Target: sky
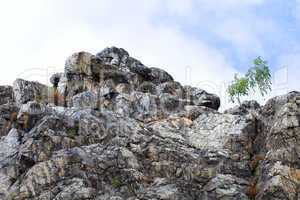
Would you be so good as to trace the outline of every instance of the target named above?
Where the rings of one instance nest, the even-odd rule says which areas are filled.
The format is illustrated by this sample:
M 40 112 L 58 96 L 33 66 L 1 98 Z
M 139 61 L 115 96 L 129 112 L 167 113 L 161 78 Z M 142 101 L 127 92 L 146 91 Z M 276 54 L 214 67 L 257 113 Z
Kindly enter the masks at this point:
M 86 51 L 95 54 L 106 47 L 116 46 L 126 49 L 130 55 L 142 61 L 146 66 L 163 68 L 184 85 L 193 85 L 217 94 L 221 97 L 223 107 L 231 106 L 226 95 L 226 88 L 236 73 L 243 74 L 252 66 L 252 60 L 260 55 L 268 61 L 273 77 L 273 91 L 265 98 L 255 95 L 251 97 L 263 103 L 266 98 L 293 90 L 300 90 L 300 85 L 297 80 L 300 76 L 299 60 L 300 56 L 300 0 L 204 0 L 56 0 L 2 0 L 0 4 L 0 54 L 1 62 L 0 85 L 11 84 L 17 77 L 47 83 L 52 73 L 63 70 L 65 61 L 73 52 Z

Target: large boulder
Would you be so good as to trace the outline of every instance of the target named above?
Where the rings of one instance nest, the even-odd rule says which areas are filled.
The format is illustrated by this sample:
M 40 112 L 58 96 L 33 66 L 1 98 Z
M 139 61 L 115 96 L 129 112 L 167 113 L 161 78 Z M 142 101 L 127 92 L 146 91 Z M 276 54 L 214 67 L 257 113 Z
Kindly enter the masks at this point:
M 257 168 L 257 185 L 258 191 L 256 199 L 263 200 L 270 199 L 271 196 L 274 199 L 286 199 L 290 200 L 299 198 L 300 175 L 300 156 L 300 96 L 300 92 L 291 92 L 286 95 L 275 97 L 269 100 L 263 108 L 261 117 L 260 119 L 261 123 L 260 127 L 261 131 L 256 140 L 256 154 L 261 155 L 261 160 Z
M 153 83 L 158 84 L 166 82 L 170 82 L 174 80 L 172 76 L 168 73 L 162 69 L 158 68 L 151 67 L 153 68 L 149 69 L 151 70 L 149 78 Z
M 139 61 L 129 56 L 128 52 L 121 48 L 111 47 L 112 48 L 107 48 L 97 54 L 96 56 L 100 59 L 106 64 L 117 66 L 122 71 L 132 72 L 137 74 L 143 77 L 143 78 L 147 78 L 148 77 L 151 70 Z
M 184 89 L 186 98 L 190 100 L 192 103 L 193 104 L 199 106 L 203 106 L 211 108 L 217 110 L 220 106 L 220 99 L 217 95 L 206 92 L 206 91 L 195 87 L 185 86 Z
M 47 100 L 48 96 L 48 87 L 44 85 L 37 82 L 28 81 L 21 79 L 17 79 L 13 84 L 13 89 L 15 100 L 18 105 L 21 105 L 27 103 L 27 102 L 36 100 L 37 101 L 43 101 Z

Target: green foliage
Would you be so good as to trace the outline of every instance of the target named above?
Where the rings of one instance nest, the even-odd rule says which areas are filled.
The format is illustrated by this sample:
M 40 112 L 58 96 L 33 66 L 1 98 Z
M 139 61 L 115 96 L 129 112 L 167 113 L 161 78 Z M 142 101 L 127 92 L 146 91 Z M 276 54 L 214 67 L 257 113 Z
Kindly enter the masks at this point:
M 114 177 L 111 181 L 111 185 L 115 188 L 118 188 L 122 186 L 122 182 L 121 181 L 118 177 Z
M 228 88 L 227 91 L 229 95 L 232 102 L 235 102 L 235 98 L 240 104 L 240 98 L 241 96 L 245 96 L 249 94 L 249 80 L 246 78 L 238 78 L 236 74 L 235 79 Z
M 247 96 L 251 90 L 256 92 L 257 88 L 262 96 L 263 96 L 267 94 L 271 89 L 271 76 L 269 68 L 267 61 L 264 61 L 260 56 L 253 61 L 254 65 L 254 66 L 250 68 L 244 77 L 238 77 L 236 74 L 233 82 L 229 85 L 227 91 L 230 98 L 232 102 L 238 101 L 238 103 L 241 103 L 239 99 L 243 96 Z

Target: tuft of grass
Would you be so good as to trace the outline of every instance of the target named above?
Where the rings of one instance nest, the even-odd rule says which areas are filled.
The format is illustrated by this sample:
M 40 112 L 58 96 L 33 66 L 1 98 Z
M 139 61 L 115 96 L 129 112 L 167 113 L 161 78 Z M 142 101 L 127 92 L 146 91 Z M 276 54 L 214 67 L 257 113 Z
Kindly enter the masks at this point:
M 120 179 L 118 177 L 114 177 L 111 181 L 111 185 L 115 188 L 117 188 L 121 187 L 122 183 Z

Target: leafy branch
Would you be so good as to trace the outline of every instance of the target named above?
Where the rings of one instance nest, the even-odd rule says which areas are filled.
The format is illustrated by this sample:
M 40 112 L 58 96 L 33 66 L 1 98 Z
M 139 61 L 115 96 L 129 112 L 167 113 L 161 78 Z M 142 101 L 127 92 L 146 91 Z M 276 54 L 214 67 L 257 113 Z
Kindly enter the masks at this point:
M 248 96 L 251 90 L 255 92 L 257 88 L 262 96 L 266 95 L 270 90 L 271 92 L 271 75 L 269 67 L 267 61 L 263 60 L 261 57 L 257 57 L 259 58 L 254 59 L 253 64 L 254 62 L 254 66 L 249 69 L 244 77 L 240 77 L 236 74 L 233 81 L 231 83 L 227 88 L 227 92 L 232 102 L 238 101 L 239 105 L 241 102 L 240 98 L 244 96 Z

